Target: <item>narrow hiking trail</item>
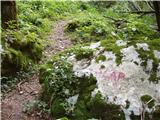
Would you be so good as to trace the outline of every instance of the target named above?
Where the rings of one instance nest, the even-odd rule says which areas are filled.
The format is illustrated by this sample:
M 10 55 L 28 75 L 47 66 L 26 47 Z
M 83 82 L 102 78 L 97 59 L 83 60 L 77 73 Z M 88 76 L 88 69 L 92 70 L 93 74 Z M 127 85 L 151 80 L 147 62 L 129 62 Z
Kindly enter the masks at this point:
M 67 23 L 67 22 L 62 20 L 58 22 L 56 23 L 58 24 L 55 24 L 53 33 L 55 34 L 51 34 L 49 37 L 50 40 L 53 40 L 51 41 L 52 43 L 48 45 L 44 51 L 44 54 L 47 58 L 59 52 L 60 51 L 62 51 L 67 48 L 71 46 L 71 39 L 70 41 L 69 37 L 66 36 L 64 32 L 64 28 Z
M 39 83 L 39 81 L 38 74 L 36 74 L 17 84 L 17 87 L 10 92 L 6 94 L 4 99 L 3 99 L 1 104 L 2 109 L 2 113 L 1 116 L 2 120 L 45 120 L 45 119 L 49 120 L 49 118 L 45 116 L 46 117 L 41 117 L 35 112 L 32 113 L 34 114 L 28 115 L 23 112 L 24 103 L 34 101 L 32 100 L 37 100 L 41 91 L 41 86 Z M 46 58 L 43 58 L 46 60 L 50 58 L 53 55 L 71 46 L 71 40 L 66 36 L 64 32 L 64 28 L 67 23 L 66 21 L 61 20 L 56 23 L 55 24 L 53 30 L 54 30 L 52 34 L 49 37 L 49 43 L 45 49 L 43 53 Z

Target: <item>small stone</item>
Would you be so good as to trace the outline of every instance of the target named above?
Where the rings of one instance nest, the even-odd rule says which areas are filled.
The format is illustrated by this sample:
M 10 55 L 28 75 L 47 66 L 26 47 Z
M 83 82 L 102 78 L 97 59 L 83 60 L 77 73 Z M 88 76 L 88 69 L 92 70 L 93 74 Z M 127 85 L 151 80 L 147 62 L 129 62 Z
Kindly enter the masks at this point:
M 19 94 L 23 94 L 25 92 L 21 91 L 20 90 Z

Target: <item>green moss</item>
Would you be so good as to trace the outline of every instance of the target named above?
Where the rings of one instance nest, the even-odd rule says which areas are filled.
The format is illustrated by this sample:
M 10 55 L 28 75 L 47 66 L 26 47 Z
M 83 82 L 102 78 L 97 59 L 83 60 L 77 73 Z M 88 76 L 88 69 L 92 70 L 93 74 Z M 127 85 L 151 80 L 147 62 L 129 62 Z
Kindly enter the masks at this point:
M 99 55 L 96 59 L 97 64 L 99 61 L 105 61 L 106 59 L 107 58 L 103 55 Z
M 157 74 L 153 72 L 152 72 L 150 76 L 149 81 L 151 81 L 155 83 L 158 83 L 158 80 L 160 80 L 157 76 Z
M 81 81 L 81 82 L 79 86 L 79 96 L 75 109 L 73 114 L 73 118 L 72 119 L 80 120 L 85 119 L 83 120 L 87 119 L 92 118 L 92 113 L 90 112 L 88 107 L 87 106 L 88 101 L 90 101 L 91 95 L 91 91 L 93 91 L 95 89 L 96 85 L 96 79 L 92 76 L 88 77 L 85 77 L 79 80 Z
M 160 38 L 159 37 L 157 38 L 153 38 L 149 40 L 146 40 L 146 42 L 149 43 L 147 44 L 151 46 L 149 47 L 153 50 L 157 50 L 160 51 L 160 46 L 159 48 L 160 44 Z
M 79 15 L 74 16 L 74 18 L 67 26 L 74 26 L 72 27 L 71 27 L 73 30 L 69 31 L 70 27 L 68 27 L 67 28 L 67 30 L 72 39 L 73 42 L 77 43 L 81 43 L 95 41 L 99 41 L 109 36 L 110 35 L 110 31 L 113 30 L 113 25 L 108 23 L 106 19 L 95 10 L 95 8 L 92 8 L 92 12 L 88 11 L 83 12 L 79 13 Z
M 67 115 L 68 117 L 69 118 L 79 120 L 90 118 L 92 117 L 90 111 L 88 111 L 87 105 L 86 105 L 88 101 L 89 99 L 90 101 L 91 95 L 91 91 L 93 91 L 95 89 L 96 85 L 96 81 L 94 77 L 86 77 L 82 78 L 79 78 L 80 84 L 79 83 L 78 88 L 71 88 L 72 84 L 68 85 L 69 88 L 68 88 L 71 92 L 72 90 L 76 91 L 79 91 L 79 96 L 81 97 L 79 97 L 75 107 L 74 111 L 70 112 L 72 113 L 67 113 L 70 111 L 66 111 L 65 107 L 63 107 L 67 104 L 65 100 L 63 99 L 67 97 L 64 95 L 60 95 L 55 92 L 52 91 L 52 94 L 56 94 L 56 96 L 52 95 L 49 95 L 51 104 L 52 105 L 51 112 L 54 117 L 55 118 L 59 118 Z M 55 84 L 61 86 L 59 85 L 61 84 L 57 83 Z M 51 91 L 46 91 L 49 92 L 51 93 Z M 52 97 L 53 99 L 51 102 Z M 62 87 L 61 91 L 63 89 Z M 59 96 L 61 97 L 56 97 Z
M 139 54 L 139 56 L 142 60 L 143 62 L 140 64 L 145 68 L 146 68 L 148 59 L 153 60 L 153 65 L 152 63 L 153 66 L 150 76 L 149 80 L 153 82 L 157 82 L 156 83 L 158 82 L 157 73 L 157 72 L 159 61 L 154 55 L 153 50 L 147 51 L 142 50 L 144 49 L 138 49 L 140 50 L 136 50 Z M 148 72 L 147 70 L 146 72 Z
M 153 60 L 153 66 L 149 80 L 153 82 L 158 83 L 158 80 L 160 80 L 157 76 L 158 66 L 160 62 L 160 60 L 156 59 L 154 55 Z
M 116 120 L 124 120 L 125 118 L 124 114 L 120 107 L 120 106 L 114 104 L 108 103 L 107 102 L 102 96 L 100 92 L 98 92 L 94 97 L 90 99 L 90 100 L 87 104 L 88 108 L 92 114 L 92 117 L 99 119 Z
M 40 73 L 39 77 L 40 75 L 39 82 L 42 83 L 43 83 L 45 79 L 45 77 L 50 75 L 52 70 L 51 71 L 52 65 L 53 64 L 48 64 L 50 63 L 46 64 L 40 65 L 40 71 L 39 69 Z
M 93 117 L 92 116 L 92 115 L 86 107 L 86 104 L 84 100 L 79 100 L 76 106 L 73 116 L 72 120 L 76 119 L 77 120 L 86 120 Z
M 4 53 L 2 55 L 2 64 L 3 62 L 2 66 L 2 70 L 4 70 L 1 72 L 5 72 L 5 70 L 6 70 L 13 67 L 13 69 L 16 71 L 12 71 L 13 73 L 17 71 L 17 70 L 24 69 L 33 62 L 31 61 L 33 60 L 29 59 L 26 55 L 24 55 L 21 51 L 10 48 L 9 48 L 7 49 L 6 49 Z M 8 72 L 6 73 L 2 73 L 4 74 L 8 74 Z
M 93 55 L 93 50 L 92 49 L 82 48 L 78 48 L 80 49 L 76 49 L 78 50 L 74 52 L 76 56 L 76 59 L 79 60 L 87 58 L 91 58 Z
M 58 98 L 56 99 L 52 102 L 51 113 L 54 117 L 55 118 L 60 118 L 64 116 L 66 112 L 64 106 L 65 102 L 64 104 L 64 100 Z
M 150 96 L 149 95 L 143 95 L 143 96 L 141 96 L 141 100 L 143 103 L 145 103 L 145 104 L 148 103 L 147 105 L 148 105 L 148 108 L 152 108 L 155 105 L 155 100 Z M 150 101 L 150 102 L 149 101 Z M 148 102 L 149 102 L 149 103 Z
M 4 52 L 2 56 L 2 60 L 4 65 L 2 66 L 3 68 L 3 75 L 17 72 L 20 70 L 25 70 L 29 64 L 34 63 L 36 63 L 41 59 L 42 55 L 42 48 L 43 50 L 42 44 L 41 44 L 39 39 L 38 39 L 36 34 L 35 33 L 31 33 L 27 35 L 25 34 L 21 31 L 17 31 L 5 30 L 7 31 L 3 31 L 2 37 Z M 15 72 L 11 71 L 13 70 L 5 72 L 6 67 L 4 66 L 9 66 L 15 68 Z
M 111 41 L 107 40 L 103 40 L 102 42 L 101 40 L 101 46 L 106 48 L 104 49 L 107 51 L 112 51 L 114 54 L 115 52 L 116 60 L 117 65 L 121 64 L 121 61 L 123 56 L 121 55 L 123 55 L 120 51 L 121 49 L 125 47 L 126 46 L 118 46 L 115 44 L 116 40 L 109 40 Z
M 103 114 L 106 108 L 107 103 L 106 102 L 100 93 L 99 91 L 94 97 L 90 99 L 90 100 L 87 104 L 88 108 L 90 108 L 90 112 L 93 113 L 94 113 L 94 117 L 96 118 L 100 118 L 98 117 L 102 116 L 102 112 Z
M 84 94 L 83 92 L 83 94 L 79 100 L 76 106 L 74 119 L 80 120 L 85 119 L 93 118 L 100 119 L 106 119 L 107 116 L 107 120 L 114 120 L 112 119 L 124 120 L 125 116 L 124 118 L 124 114 L 123 111 L 119 108 L 121 107 L 113 104 L 107 104 L 107 102 L 102 96 L 99 91 L 94 97 L 90 97 L 92 96 L 89 94 Z
M 148 72 L 150 72 L 150 76 L 149 81 L 153 82 L 158 83 L 159 78 L 158 78 L 156 73 L 157 73 L 158 64 L 160 63 L 160 60 L 157 59 L 154 54 L 154 50 L 156 50 L 160 51 L 160 39 L 154 38 L 150 38 L 150 39 L 144 36 L 140 36 L 139 38 L 135 36 L 135 38 L 130 39 L 132 40 L 127 41 L 127 46 L 131 46 L 132 44 L 136 49 L 137 47 L 136 43 L 147 43 L 149 47 L 149 51 L 146 51 L 142 49 L 142 48 L 138 50 L 138 49 L 135 50 L 139 53 L 139 57 L 143 60 L 142 61 L 141 65 L 145 68 L 144 69 L 148 75 Z M 149 59 L 154 61 L 153 62 L 153 64 L 152 62 L 153 67 L 151 71 L 146 71 L 147 62 Z

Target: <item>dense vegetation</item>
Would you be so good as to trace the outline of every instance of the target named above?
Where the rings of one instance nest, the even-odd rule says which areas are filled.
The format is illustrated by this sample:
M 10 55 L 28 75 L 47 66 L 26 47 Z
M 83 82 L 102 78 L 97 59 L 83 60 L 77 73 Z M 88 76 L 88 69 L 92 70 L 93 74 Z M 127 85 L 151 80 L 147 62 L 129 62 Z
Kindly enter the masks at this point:
M 95 118 L 95 119 L 110 120 L 124 120 L 125 118 L 124 113 L 119 105 L 108 103 L 106 101 L 103 97 L 100 92 L 96 93 L 92 98 L 92 92 L 97 86 L 96 79 L 93 75 L 89 76 L 77 77 L 73 71 L 73 66 L 68 60 L 67 58 L 74 54 L 77 61 L 87 59 L 88 61 L 95 58 L 97 63 L 102 61 L 106 61 L 106 57 L 100 53 L 98 56 L 94 56 L 95 50 L 84 47 L 93 43 L 100 42 L 101 47 L 104 47 L 104 51 L 112 51 L 116 56 L 116 60 L 117 66 L 121 64 L 123 56 L 120 49 L 130 46 L 134 46 L 139 54 L 139 56 L 142 60 L 141 67 L 142 65 L 146 73 L 148 72 L 146 68 L 148 59 L 153 59 L 153 68 L 150 72 L 149 80 L 154 83 L 158 83 L 160 79 L 156 74 L 160 60 L 154 54 L 154 50 L 160 51 L 160 35 L 156 28 L 156 20 L 154 14 L 150 14 L 144 15 L 126 12 L 126 11 L 136 9 L 127 2 L 109 2 L 105 1 L 75 2 L 68 1 L 64 2 L 46 1 L 17 1 L 18 19 L 18 28 L 12 29 L 16 26 L 9 22 L 9 28 L 5 30 L 2 30 L 2 42 L 1 42 L 3 50 L 2 55 L 2 74 L 5 79 L 1 82 L 6 83 L 7 76 L 11 75 L 13 80 L 14 72 L 30 70 L 28 66 L 34 67 L 43 57 L 43 50 L 48 43 L 47 40 L 47 36 L 51 31 L 52 26 L 58 19 L 63 19 L 69 22 L 65 27 L 65 33 L 71 38 L 72 42 L 75 46 L 60 53 L 53 56 L 51 60 L 39 66 L 40 72 L 40 82 L 43 87 L 43 92 L 40 99 L 45 102 L 48 109 L 52 117 L 57 119 L 61 118 L 61 120 L 85 120 Z M 150 51 L 146 51 L 142 49 L 138 49 L 137 43 L 148 43 Z M 156 111 L 152 113 L 153 120 L 158 120 L 160 115 L 160 108 L 156 108 Z M 138 5 L 141 10 L 151 10 L 144 2 L 139 2 Z M 145 95 L 141 97 L 142 101 L 149 101 L 153 97 Z M 122 46 L 115 44 L 117 40 L 122 40 L 126 42 L 126 44 Z M 137 116 L 133 114 L 131 117 L 134 120 L 139 120 L 141 116 Z M 145 120 L 150 120 L 149 113 L 145 112 Z M 154 107 L 153 103 L 147 107 Z M 68 102 L 71 98 L 73 103 Z M 106 66 L 101 66 L 102 70 Z M 110 116 L 107 119 L 106 116 Z
M 104 47 L 106 51 L 113 51 L 116 55 L 116 59 L 117 65 L 121 65 L 122 54 L 120 50 L 128 46 L 132 46 L 137 47 L 136 43 L 148 43 L 150 51 L 146 52 L 145 50 L 141 49 L 137 51 L 143 61 L 141 64 L 145 70 L 147 63 L 147 59 L 153 59 L 154 63 L 149 80 L 153 82 L 158 82 L 159 79 L 156 75 L 157 68 L 160 61 L 153 55 L 153 50 L 160 50 L 160 38 L 159 40 L 160 35 L 154 28 L 155 24 L 155 20 L 151 17 L 149 17 L 153 15 L 146 16 L 142 16 L 135 14 L 117 12 L 122 10 L 120 6 L 125 2 L 114 4 L 116 3 L 112 2 L 108 5 L 102 3 L 100 8 L 96 6 L 100 5 L 93 2 L 87 3 L 81 3 L 80 12 L 76 14 L 71 14 L 71 19 L 70 17 L 66 18 L 70 20 L 70 21 L 66 27 L 66 33 L 71 37 L 74 44 L 81 44 L 80 46 L 88 45 L 87 43 L 100 41 L 102 47 Z M 40 79 L 43 84 L 44 82 L 44 94 L 43 96 L 45 101 L 50 101 L 51 114 L 56 118 L 58 118 L 66 116 L 68 118 L 61 118 L 64 119 L 69 119 L 84 120 L 93 118 L 98 119 L 111 120 L 115 119 L 124 120 L 124 114 L 120 107 L 113 104 L 106 104 L 106 102 L 99 92 L 93 97 L 91 97 L 91 93 L 96 87 L 96 79 L 92 76 L 88 77 L 84 76 L 79 78 L 73 73 L 72 69 L 72 65 L 66 62 L 68 57 L 74 53 L 76 60 L 81 60 L 85 58 L 89 60 L 94 58 L 93 54 L 93 50 L 87 48 L 83 48 L 76 46 L 56 56 L 54 56 L 52 60 L 46 64 L 42 66 L 41 71 Z M 114 43 L 118 40 L 126 41 L 126 44 L 123 46 L 118 46 Z M 97 62 L 107 60 L 101 53 L 96 59 Z M 159 113 L 153 113 L 153 118 L 158 120 Z M 133 119 L 140 119 L 141 116 L 137 116 L 133 114 L 131 117 Z M 150 119 L 148 113 L 145 113 L 145 120 Z M 68 102 L 72 99 L 72 103 Z M 106 9 L 103 5 L 107 6 Z M 112 111 L 109 110 L 111 107 Z M 102 66 L 102 68 L 106 66 Z M 106 116 L 110 116 L 106 118 Z
M 91 42 L 110 39 L 111 42 L 117 39 L 129 40 L 130 39 L 141 39 L 150 40 L 158 38 L 160 36 L 154 31 L 155 25 L 155 21 L 153 17 L 149 17 L 144 15 L 140 17 L 136 14 L 125 13 L 117 12 L 122 10 L 121 5 L 123 4 L 128 5 L 123 2 L 118 3 L 112 2 L 87 2 L 89 3 L 83 2 L 54 2 L 46 1 L 48 2 L 40 1 L 35 1 L 31 2 L 27 1 L 17 1 L 18 19 L 18 29 L 11 30 L 15 27 L 10 21 L 9 28 L 2 32 L 2 44 L 4 51 L 2 54 L 2 60 L 5 61 L 2 67 L 2 73 L 7 73 L 10 66 L 14 66 L 17 70 L 26 68 L 26 66 L 35 62 L 39 61 L 42 56 L 42 50 L 45 45 L 46 34 L 50 32 L 51 25 L 55 21 L 59 19 L 68 19 L 68 20 L 72 19 L 66 27 L 66 31 L 72 38 L 74 43 L 82 43 Z M 143 4 L 141 3 L 142 8 L 145 8 Z M 113 36 L 115 32 L 116 36 Z
M 42 1 L 16 1 L 17 5 L 17 15 L 18 21 L 16 25 L 11 20 L 8 24 L 9 28 L 2 30 L 1 40 L 2 48 L 2 84 L 13 85 L 11 84 L 17 81 L 17 77 L 19 75 L 18 79 L 22 79 L 27 75 L 34 72 L 37 67 L 35 65 L 41 60 L 43 50 L 48 43 L 47 42 L 48 37 L 46 36 L 53 30 L 51 29 L 55 21 L 66 16 L 70 13 L 72 13 L 78 9 L 78 4 L 77 6 L 74 2 L 73 7 L 69 7 L 70 3 L 71 2 L 64 2 L 58 3 L 60 2 Z M 5 89 L 8 88 L 6 85 Z M 33 66 L 35 66 L 34 69 L 33 70 Z M 16 76 L 16 77 L 13 78 L 13 76 Z M 25 71 L 27 72 L 22 72 Z
M 25 69 L 28 65 L 38 61 L 41 59 L 42 55 L 42 51 L 45 44 L 46 39 L 45 35 L 50 32 L 51 28 L 51 24 L 53 24 L 53 20 L 54 21 L 60 17 L 64 11 L 71 11 L 69 7 L 69 5 L 67 9 L 65 6 L 67 6 L 63 3 L 61 4 L 57 4 L 54 2 L 32 1 L 34 2 L 24 1 L 18 1 L 17 3 L 18 17 L 18 29 L 14 29 L 12 28 L 17 27 L 12 24 L 12 22 L 9 23 L 9 28 L 3 31 L 2 34 L 2 43 L 4 51 L 2 55 L 2 59 L 4 64 L 2 64 L 2 74 L 4 73 L 5 74 L 9 72 L 10 71 L 6 69 L 12 69 L 14 66 L 14 70 Z

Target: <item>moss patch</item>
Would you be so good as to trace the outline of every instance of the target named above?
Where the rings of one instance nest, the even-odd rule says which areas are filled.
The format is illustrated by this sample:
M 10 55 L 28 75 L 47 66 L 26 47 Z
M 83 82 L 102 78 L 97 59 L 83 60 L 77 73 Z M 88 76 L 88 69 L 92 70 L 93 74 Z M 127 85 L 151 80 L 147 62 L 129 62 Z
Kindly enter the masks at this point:
M 97 64 L 99 61 L 105 61 L 106 59 L 107 58 L 103 55 L 99 55 L 96 59 Z
M 157 72 L 158 68 L 158 66 L 160 62 L 154 55 L 154 54 L 153 50 L 147 51 L 142 50 L 144 49 L 138 49 L 140 50 L 136 50 L 139 54 L 139 56 L 142 60 L 141 66 L 142 65 L 146 70 L 147 62 L 149 59 L 152 60 L 153 60 L 153 65 L 152 63 L 153 67 L 152 70 L 149 72 L 151 72 L 150 75 L 151 73 L 149 80 L 156 83 L 158 82 Z M 145 71 L 148 72 L 150 71 Z
M 103 40 L 102 42 L 101 40 L 101 46 L 106 48 L 104 49 L 107 51 L 113 51 L 111 52 L 115 53 L 116 57 L 116 61 L 117 65 L 121 64 L 121 61 L 123 56 L 121 55 L 123 55 L 120 51 L 121 49 L 125 47 L 126 46 L 118 46 L 115 44 L 116 40 L 109 40 L 111 41 L 107 40 Z
M 2 67 L 2 74 L 4 75 L 9 74 L 11 75 L 10 71 L 11 73 L 12 71 L 12 74 L 16 72 L 17 70 L 18 68 L 18 70 L 22 69 L 26 69 L 27 66 L 31 64 L 32 64 L 33 61 L 28 56 L 23 54 L 21 51 L 10 48 L 8 48 L 2 55 L 2 64 L 3 62 Z
M 76 49 L 73 53 L 76 55 L 76 59 L 79 60 L 87 58 L 89 59 L 90 58 L 93 56 L 93 50 L 92 49 L 84 48 L 78 48 L 80 49 Z
M 54 99 L 54 101 L 52 103 L 51 112 L 52 116 L 57 117 L 55 118 L 60 118 L 65 116 L 66 110 L 65 112 L 64 104 L 65 104 L 63 99 L 58 98 Z
M 148 108 L 152 108 L 155 104 L 155 100 L 150 96 L 148 95 L 144 95 L 142 96 L 141 97 L 141 101 L 146 104 L 148 105 Z M 149 103 L 149 101 L 150 101 L 150 102 Z M 148 103 L 149 104 L 147 104 L 147 103 Z

